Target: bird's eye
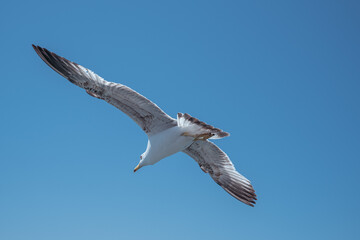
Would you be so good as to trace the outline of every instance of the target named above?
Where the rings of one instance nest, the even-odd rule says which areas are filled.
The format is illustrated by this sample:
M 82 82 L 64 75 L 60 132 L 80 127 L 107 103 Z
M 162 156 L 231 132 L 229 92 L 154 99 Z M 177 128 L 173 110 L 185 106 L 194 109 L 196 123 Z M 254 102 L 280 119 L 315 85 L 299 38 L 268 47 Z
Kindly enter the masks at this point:
M 142 155 L 140 155 L 140 160 L 142 160 Z

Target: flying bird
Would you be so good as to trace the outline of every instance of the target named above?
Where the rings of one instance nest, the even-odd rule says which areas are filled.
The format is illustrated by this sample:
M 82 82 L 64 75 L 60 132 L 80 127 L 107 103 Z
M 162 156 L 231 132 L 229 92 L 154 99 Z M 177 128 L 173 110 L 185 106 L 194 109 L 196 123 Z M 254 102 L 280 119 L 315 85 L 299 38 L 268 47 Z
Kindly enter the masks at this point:
M 219 129 L 207 124 L 188 114 L 178 113 L 176 119 L 172 118 L 163 111 L 154 103 L 135 91 L 124 85 L 106 81 L 102 78 L 90 70 L 55 54 L 42 47 L 32 45 L 35 51 L 46 64 L 62 76 L 74 84 L 86 90 L 88 94 L 96 98 L 102 99 L 119 109 L 127 115 L 141 127 L 148 137 L 148 143 L 145 152 L 141 154 L 139 164 L 135 167 L 134 172 L 147 165 L 152 165 L 165 158 L 171 155 L 181 151 L 193 158 L 204 172 L 209 174 L 215 182 L 231 195 L 247 205 L 254 206 L 256 198 L 255 192 L 249 180 L 247 179 L 237 171 L 226 153 L 208 139 L 220 139 L 230 134 Z

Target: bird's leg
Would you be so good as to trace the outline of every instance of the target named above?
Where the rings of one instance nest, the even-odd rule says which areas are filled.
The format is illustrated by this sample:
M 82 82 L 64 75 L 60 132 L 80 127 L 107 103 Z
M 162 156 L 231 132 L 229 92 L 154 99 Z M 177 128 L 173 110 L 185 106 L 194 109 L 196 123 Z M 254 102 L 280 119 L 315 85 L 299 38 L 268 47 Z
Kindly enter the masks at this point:
M 212 137 L 214 134 L 210 133 L 205 133 L 201 134 L 196 135 L 195 139 L 194 140 L 194 141 L 198 140 L 202 140 L 204 141 Z
M 204 141 L 212 137 L 213 136 L 215 135 L 212 133 L 194 134 L 196 135 L 192 134 L 188 133 L 189 132 L 185 132 L 180 135 L 185 136 L 193 137 L 194 139 L 194 141 L 200 140 L 204 140 Z

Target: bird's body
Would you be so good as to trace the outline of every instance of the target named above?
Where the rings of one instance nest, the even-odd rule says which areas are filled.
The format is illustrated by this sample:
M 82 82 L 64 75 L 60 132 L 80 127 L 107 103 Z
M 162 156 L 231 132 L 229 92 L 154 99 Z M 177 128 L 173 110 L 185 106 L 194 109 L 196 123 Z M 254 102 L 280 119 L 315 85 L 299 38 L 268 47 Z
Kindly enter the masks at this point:
M 140 166 L 152 165 L 165 158 L 176 153 L 184 150 L 188 147 L 194 142 L 194 137 L 184 136 L 182 135 L 187 131 L 183 127 L 175 126 L 149 137 L 148 139 L 148 143 L 146 151 L 142 154 L 142 159 L 144 159 L 140 164 Z
M 136 171 L 144 166 L 152 165 L 165 158 L 178 152 L 184 152 L 195 160 L 203 171 L 211 176 L 213 180 L 231 195 L 237 199 L 251 206 L 255 205 L 256 196 L 255 192 L 249 180 L 237 172 L 229 158 L 225 153 L 208 139 L 219 139 L 230 135 L 228 133 L 205 123 L 187 114 L 178 113 L 177 119 L 172 118 L 163 111 L 155 104 L 145 97 L 124 85 L 106 81 L 102 78 L 90 70 L 57 55 L 44 48 L 32 45 L 34 49 L 44 62 L 54 70 L 74 84 L 86 90 L 89 95 L 97 98 L 102 99 L 116 107 L 126 114 L 140 126 L 148 136 L 148 143 L 146 151 L 141 155 L 139 165 L 133 170 Z

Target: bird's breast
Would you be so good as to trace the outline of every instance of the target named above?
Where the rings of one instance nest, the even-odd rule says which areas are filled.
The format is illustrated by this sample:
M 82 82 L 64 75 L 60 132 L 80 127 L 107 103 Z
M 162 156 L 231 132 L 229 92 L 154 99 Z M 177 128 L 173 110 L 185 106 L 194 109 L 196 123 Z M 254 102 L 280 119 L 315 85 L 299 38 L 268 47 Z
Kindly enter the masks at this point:
M 181 134 L 183 133 L 182 129 L 176 126 L 171 128 L 157 134 L 149 138 L 149 140 L 151 144 L 151 154 L 152 154 L 154 158 L 161 159 L 176 153 L 185 149 L 193 143 L 193 139 L 192 137 L 182 136 Z

